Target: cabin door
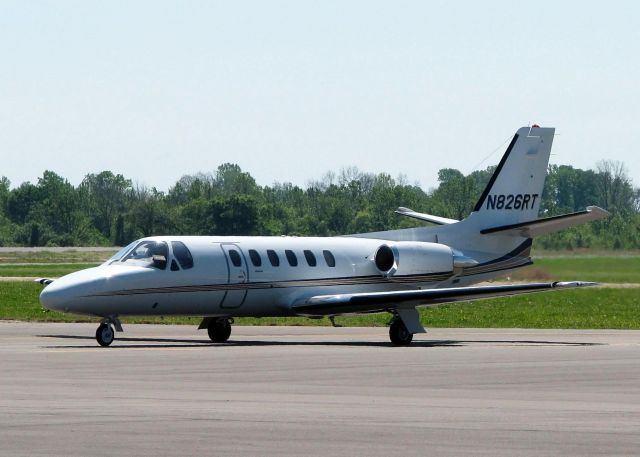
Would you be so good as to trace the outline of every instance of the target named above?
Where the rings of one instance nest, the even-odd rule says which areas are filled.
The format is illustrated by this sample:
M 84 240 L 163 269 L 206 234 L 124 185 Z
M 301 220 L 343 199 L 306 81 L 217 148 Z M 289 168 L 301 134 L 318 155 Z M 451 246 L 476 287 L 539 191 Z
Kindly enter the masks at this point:
M 248 280 L 248 269 L 245 257 L 241 249 L 236 244 L 226 243 L 221 245 L 226 260 L 228 272 L 228 288 L 221 304 L 221 308 L 236 308 L 241 306 L 244 302 L 247 292 L 246 284 Z

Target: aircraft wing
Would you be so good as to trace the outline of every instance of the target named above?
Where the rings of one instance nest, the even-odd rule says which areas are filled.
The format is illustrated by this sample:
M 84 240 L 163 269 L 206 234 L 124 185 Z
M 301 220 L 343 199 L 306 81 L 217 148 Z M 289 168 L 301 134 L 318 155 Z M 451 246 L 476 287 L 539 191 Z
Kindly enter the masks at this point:
M 450 288 L 383 292 L 325 295 L 313 296 L 303 302 L 293 305 L 292 309 L 298 314 L 312 316 L 375 312 L 396 308 L 411 308 L 417 306 L 430 306 L 455 302 L 514 295 L 534 292 L 591 286 L 597 284 L 593 282 L 553 282 L 551 283 L 537 283 L 506 285 Z
M 47 285 L 53 282 L 54 280 L 55 279 L 45 278 L 37 278 L 33 281 L 43 285 Z

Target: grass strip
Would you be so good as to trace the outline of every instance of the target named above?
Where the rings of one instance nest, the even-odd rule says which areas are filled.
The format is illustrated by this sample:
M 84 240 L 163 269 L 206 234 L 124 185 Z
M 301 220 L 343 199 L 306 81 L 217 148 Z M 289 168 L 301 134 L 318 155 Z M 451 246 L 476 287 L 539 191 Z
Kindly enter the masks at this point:
M 46 265 L 30 264 L 20 265 L 0 264 L 0 277 L 59 277 L 80 270 L 97 266 L 97 263 L 63 263 L 61 264 L 50 264 Z
M 100 263 L 105 261 L 118 251 L 119 248 L 106 248 L 98 249 L 78 247 L 80 248 L 73 248 L 53 250 L 48 250 L 45 248 L 29 248 L 17 249 L 14 251 L 9 248 L 0 248 L 0 264 L 27 263 L 52 263 L 56 262 L 67 263 Z
M 637 289 L 580 289 L 500 298 L 463 303 L 444 305 L 434 308 L 421 308 L 420 313 L 423 324 L 428 327 L 528 328 L 615 329 L 640 329 L 640 294 Z M 43 309 L 37 299 L 42 286 L 30 283 L 8 282 L 0 284 L 0 319 L 49 322 L 97 322 L 97 318 L 65 314 Z M 326 326 L 331 325 L 328 319 L 286 318 L 238 318 L 235 322 L 239 325 L 305 325 Z M 386 313 L 362 315 L 335 318 L 338 324 L 346 326 L 384 326 L 388 324 L 390 315 Z M 136 317 L 123 319 L 123 323 L 145 323 L 198 325 L 200 318 L 171 317 Z
M 566 281 L 577 280 L 610 283 L 640 283 L 640 256 L 602 256 L 584 257 L 578 256 L 574 257 L 554 257 L 534 259 L 534 265 L 525 268 L 513 274 L 510 279 L 519 280 L 562 280 Z

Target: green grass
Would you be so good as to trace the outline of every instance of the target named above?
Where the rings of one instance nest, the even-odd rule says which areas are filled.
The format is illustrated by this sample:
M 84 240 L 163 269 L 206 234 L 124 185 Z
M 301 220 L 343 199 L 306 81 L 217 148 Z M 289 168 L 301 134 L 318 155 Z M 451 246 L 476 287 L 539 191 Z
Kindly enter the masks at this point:
M 579 328 L 640 329 L 640 289 L 586 289 L 536 294 L 450 305 L 420 310 L 423 323 L 428 327 L 493 327 L 516 328 Z M 546 255 L 535 260 L 534 266 L 524 269 L 512 276 L 512 280 L 585 280 L 613 283 L 640 283 L 640 256 Z M 96 322 L 95 318 L 71 315 L 44 310 L 37 301 L 42 285 L 25 282 L 0 282 L 0 319 L 66 322 Z M 0 277 L 58 277 L 80 269 L 92 267 L 103 257 L 108 257 L 108 253 L 77 252 L 72 250 L 63 252 L 18 252 L 14 262 L 54 262 L 75 256 L 79 258 L 59 263 L 21 265 L 0 263 Z M 330 325 L 329 319 L 283 318 L 240 318 L 235 321 L 240 325 Z M 348 326 L 383 326 L 388 324 L 389 314 L 377 314 L 335 318 L 338 324 Z M 138 317 L 124 319 L 125 323 L 156 323 L 197 325 L 200 318 L 168 317 Z M 72 263 L 81 259 L 83 263 Z
M 534 260 L 534 265 L 526 268 L 512 275 L 511 279 L 574 280 L 580 280 L 610 283 L 640 283 L 640 256 L 577 256 L 573 257 L 545 257 Z
M 17 265 L 13 264 L 0 264 L 0 277 L 59 277 L 83 269 L 97 266 L 97 263 L 63 263 L 59 264 L 48 264 L 44 265 L 34 264 Z
M 640 329 L 640 291 L 636 289 L 581 289 L 519 296 L 448 305 L 420 310 L 423 324 L 428 327 L 488 327 L 521 328 L 630 329 Z M 61 322 L 98 322 L 96 318 L 70 315 L 44 310 L 38 302 L 38 295 L 43 287 L 37 284 L 17 282 L 0 283 L 0 319 L 13 320 Z M 330 325 L 329 319 L 283 318 L 236 318 L 237 325 Z M 338 324 L 348 326 L 386 326 L 389 320 L 389 314 L 377 314 L 335 318 Z M 123 319 L 124 323 L 157 323 L 198 325 L 200 318 L 169 317 L 161 318 L 140 317 Z
M 640 291 L 636 289 L 611 289 L 603 288 L 560 291 L 478 301 L 467 304 L 452 304 L 432 309 L 424 310 L 422 314 L 424 321 L 433 327 L 490 327 L 513 328 L 564 328 L 587 329 L 640 329 Z

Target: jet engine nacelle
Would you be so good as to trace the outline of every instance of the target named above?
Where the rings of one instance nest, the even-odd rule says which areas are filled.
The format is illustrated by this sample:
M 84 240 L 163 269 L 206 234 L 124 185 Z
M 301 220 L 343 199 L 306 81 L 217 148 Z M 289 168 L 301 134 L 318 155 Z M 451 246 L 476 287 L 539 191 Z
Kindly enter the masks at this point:
M 392 243 L 386 243 L 380 246 L 373 255 L 373 261 L 377 270 L 385 277 L 390 277 L 396 275 L 411 275 L 449 272 L 453 273 L 454 265 L 454 254 L 451 248 L 443 244 L 424 242 L 394 242 Z

